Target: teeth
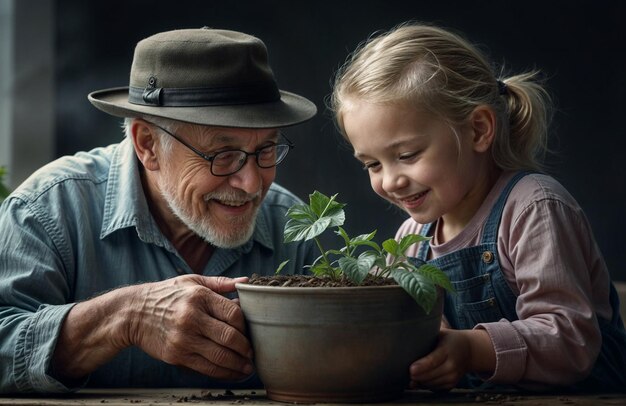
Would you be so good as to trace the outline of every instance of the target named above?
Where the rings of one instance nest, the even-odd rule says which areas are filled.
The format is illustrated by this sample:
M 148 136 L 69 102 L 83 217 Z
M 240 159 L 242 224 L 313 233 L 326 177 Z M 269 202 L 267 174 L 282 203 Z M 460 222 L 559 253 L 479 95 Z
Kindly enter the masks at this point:
M 251 194 L 250 193 L 220 192 L 214 192 L 208 193 L 203 196 L 204 201 L 207 202 L 214 201 L 225 206 L 236 207 L 244 206 L 248 203 L 253 202 L 262 194 L 260 190 L 255 193 Z
M 219 201 L 221 204 L 233 207 L 238 207 L 243 205 L 247 202 L 245 201 L 236 202 L 232 201 L 223 201 L 219 200 Z
M 414 196 L 410 198 L 406 199 L 402 199 L 403 201 L 410 202 L 418 199 L 427 193 L 426 191 L 422 192 L 421 192 Z

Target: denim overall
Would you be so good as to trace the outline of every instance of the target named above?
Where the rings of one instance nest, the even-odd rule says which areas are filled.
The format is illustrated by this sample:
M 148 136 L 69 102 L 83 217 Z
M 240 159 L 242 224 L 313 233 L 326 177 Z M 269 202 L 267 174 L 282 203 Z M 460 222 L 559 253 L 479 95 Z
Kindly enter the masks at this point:
M 508 284 L 500 268 L 497 246 L 497 234 L 502 212 L 510 192 L 519 179 L 529 173 L 519 172 L 510 180 L 493 207 L 484 226 L 482 239 L 479 245 L 462 249 L 428 261 L 429 243 L 422 243 L 417 254 L 417 261 L 426 261 L 440 268 L 449 277 L 456 292 L 446 294 L 444 305 L 444 314 L 452 329 L 472 329 L 479 323 L 497 322 L 503 318 L 512 321 L 519 320 L 515 308 L 517 297 Z M 570 389 L 617 390 L 622 390 L 626 384 L 626 332 L 619 314 L 619 299 L 614 287 L 611 283 L 610 300 L 613 310 L 612 321 L 598 319 L 603 338 L 601 351 L 590 376 Z M 486 383 L 474 374 L 468 374 L 459 382 L 458 387 L 481 388 L 494 388 L 494 385 Z M 434 222 L 422 227 L 421 234 L 427 236 L 432 233 Z M 512 388 L 512 386 L 497 386 L 497 388 Z

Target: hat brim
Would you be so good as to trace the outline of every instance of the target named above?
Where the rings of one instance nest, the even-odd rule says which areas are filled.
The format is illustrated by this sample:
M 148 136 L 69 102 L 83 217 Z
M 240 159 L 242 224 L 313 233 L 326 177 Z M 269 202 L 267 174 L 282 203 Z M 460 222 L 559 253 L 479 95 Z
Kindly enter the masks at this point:
M 128 102 L 128 86 L 91 92 L 88 96 L 89 101 L 97 108 L 109 114 L 119 117 L 138 117 L 144 115 L 156 116 L 201 125 L 243 128 L 277 128 L 291 126 L 311 119 L 317 112 L 316 105 L 304 97 L 285 91 L 280 91 L 281 97 L 280 101 L 268 103 L 215 106 L 181 107 L 171 107 L 139 105 Z

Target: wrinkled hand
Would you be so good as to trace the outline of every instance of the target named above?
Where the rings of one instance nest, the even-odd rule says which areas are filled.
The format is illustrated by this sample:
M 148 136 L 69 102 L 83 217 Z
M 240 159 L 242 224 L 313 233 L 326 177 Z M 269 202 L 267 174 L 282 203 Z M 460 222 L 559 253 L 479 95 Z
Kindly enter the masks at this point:
M 198 275 L 185 275 L 163 281 L 143 285 L 133 304 L 136 310 L 129 324 L 128 339 L 131 345 L 135 345 L 143 349 L 149 355 L 170 364 L 187 367 L 203 374 L 219 379 L 241 379 L 253 372 L 252 361 L 252 348 L 245 334 L 245 325 L 244 318 L 238 303 L 221 295 L 235 290 L 235 283 L 245 281 L 246 278 L 231 279 L 223 277 L 206 277 Z
M 463 331 L 441 328 L 439 335 L 439 340 L 437 346 L 431 353 L 416 361 L 410 367 L 410 387 L 415 388 L 421 388 L 435 390 L 449 390 L 455 387 L 458 382 L 469 369 L 469 365 L 471 357 L 471 349 L 470 338 Z

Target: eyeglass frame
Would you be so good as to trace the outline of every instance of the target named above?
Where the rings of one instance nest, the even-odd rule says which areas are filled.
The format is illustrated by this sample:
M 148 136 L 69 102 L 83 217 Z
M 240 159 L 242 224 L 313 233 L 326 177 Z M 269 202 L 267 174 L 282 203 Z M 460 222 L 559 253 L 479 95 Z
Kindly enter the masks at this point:
M 239 149 L 230 149 L 217 152 L 212 156 L 210 156 L 200 151 L 173 133 L 158 125 L 150 122 L 150 124 L 158 128 L 178 141 L 193 152 L 210 163 L 210 171 L 213 176 L 222 177 L 230 176 L 240 171 L 246 164 L 250 156 L 255 156 L 255 161 L 258 167 L 263 169 L 267 169 L 275 167 L 285 159 L 291 149 L 295 148 L 295 145 L 281 132 L 279 132 L 279 136 L 285 139 L 288 143 L 277 143 L 263 147 L 253 152 L 249 152 Z M 234 152 L 239 152 L 245 154 L 245 158 L 241 162 L 239 167 L 234 171 L 224 174 L 215 174 L 213 170 L 213 162 L 216 156 L 223 153 L 232 153 Z M 287 147 L 287 149 L 283 156 L 279 159 L 277 158 L 274 164 L 270 166 L 262 166 L 259 161 L 259 154 L 268 147 Z

